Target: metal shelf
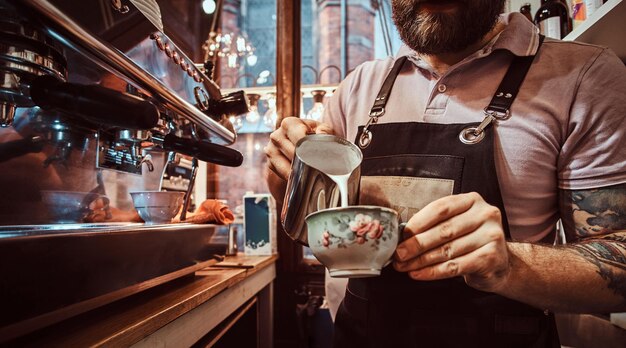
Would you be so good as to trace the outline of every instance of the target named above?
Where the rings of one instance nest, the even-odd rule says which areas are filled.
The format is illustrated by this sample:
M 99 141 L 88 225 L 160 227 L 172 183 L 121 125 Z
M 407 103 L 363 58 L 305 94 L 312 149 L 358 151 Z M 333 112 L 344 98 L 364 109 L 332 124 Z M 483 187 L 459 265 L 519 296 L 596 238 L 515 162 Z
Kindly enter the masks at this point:
M 626 26 L 626 1 L 620 0 L 609 0 L 598 9 L 584 22 L 563 39 L 567 41 L 576 41 L 594 44 L 611 48 L 618 56 L 622 61 L 626 62 Z

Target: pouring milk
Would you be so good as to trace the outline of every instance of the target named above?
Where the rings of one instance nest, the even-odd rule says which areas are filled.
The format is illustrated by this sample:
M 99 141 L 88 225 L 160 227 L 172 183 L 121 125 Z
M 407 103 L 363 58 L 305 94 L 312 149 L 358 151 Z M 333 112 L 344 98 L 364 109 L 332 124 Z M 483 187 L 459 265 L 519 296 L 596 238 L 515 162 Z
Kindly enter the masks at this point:
M 354 144 L 342 138 L 327 134 L 312 134 L 304 137 L 297 142 L 290 175 L 287 184 L 284 203 L 281 215 L 281 222 L 289 237 L 304 245 L 308 245 L 307 232 L 305 217 L 312 213 L 322 209 L 334 208 L 338 206 L 346 207 L 358 203 L 360 180 L 360 166 L 362 159 L 361 150 Z
M 354 169 L 358 167 L 361 159 L 359 154 L 355 153 L 352 149 L 336 142 L 320 142 L 312 141 L 310 142 L 303 142 L 298 150 L 299 156 L 309 165 L 326 174 L 329 178 L 335 182 L 339 191 L 341 202 L 341 207 L 346 207 L 349 205 L 348 200 L 348 181 Z

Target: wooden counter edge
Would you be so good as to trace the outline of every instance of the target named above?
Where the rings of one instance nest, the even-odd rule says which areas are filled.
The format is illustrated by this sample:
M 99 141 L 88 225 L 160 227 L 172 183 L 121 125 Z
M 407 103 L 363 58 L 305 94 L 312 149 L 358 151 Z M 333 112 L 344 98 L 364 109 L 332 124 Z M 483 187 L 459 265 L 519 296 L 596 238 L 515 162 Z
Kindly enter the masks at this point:
M 255 273 L 273 264 L 277 258 L 276 254 L 271 256 L 258 256 L 252 268 L 208 267 L 196 272 L 193 279 L 186 280 L 182 278 L 145 291 L 67 320 L 20 339 L 16 342 L 31 346 L 100 346 L 104 345 L 127 346 L 137 342 L 230 288 L 241 282 Z
M 199 305 L 186 314 L 169 323 L 132 346 L 136 348 L 179 346 L 191 346 L 215 328 L 248 301 L 254 298 L 258 299 L 259 311 L 257 317 L 260 321 L 257 333 L 261 342 L 266 342 L 260 347 L 271 347 L 272 325 L 262 325 L 266 322 L 271 323 L 273 310 L 272 301 L 272 283 L 276 276 L 276 268 L 267 266 L 247 269 L 245 278 L 216 295 L 211 299 Z M 223 271 L 219 270 L 206 270 L 208 272 Z
M 240 253 L 233 256 L 226 256 L 224 261 L 214 264 L 206 268 L 202 269 L 196 272 L 200 272 L 207 271 L 212 269 L 221 268 L 237 268 L 248 269 L 253 272 L 256 270 L 261 269 L 265 267 L 270 264 L 275 263 L 278 259 L 278 254 L 268 255 L 247 255 Z

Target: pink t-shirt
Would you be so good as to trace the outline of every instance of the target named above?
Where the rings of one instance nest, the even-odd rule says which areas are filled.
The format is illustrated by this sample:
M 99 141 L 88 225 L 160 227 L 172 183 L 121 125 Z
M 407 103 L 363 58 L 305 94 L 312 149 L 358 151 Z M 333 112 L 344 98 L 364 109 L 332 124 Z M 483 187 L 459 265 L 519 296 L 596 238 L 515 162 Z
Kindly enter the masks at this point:
M 610 49 L 581 43 L 545 39 L 511 109 L 511 118 L 495 124 L 495 162 L 512 236 L 516 240 L 537 241 L 552 233 L 559 215 L 558 206 L 559 189 L 579 190 L 626 183 L 626 67 Z M 512 53 L 521 56 L 535 54 L 538 44 L 538 29 L 519 13 L 511 13 L 500 18 L 507 27 L 487 45 L 440 76 L 412 50 L 405 46 L 400 49 L 398 56 L 408 56 L 412 64 L 406 64 L 396 81 L 388 102 L 385 115 L 379 119 L 379 123 L 402 122 L 459 123 L 480 122 L 484 117 L 483 112 L 508 68 Z M 346 77 L 326 106 L 324 120 L 339 134 L 354 142 L 358 126 L 365 124 L 376 95 L 396 58 L 363 63 Z

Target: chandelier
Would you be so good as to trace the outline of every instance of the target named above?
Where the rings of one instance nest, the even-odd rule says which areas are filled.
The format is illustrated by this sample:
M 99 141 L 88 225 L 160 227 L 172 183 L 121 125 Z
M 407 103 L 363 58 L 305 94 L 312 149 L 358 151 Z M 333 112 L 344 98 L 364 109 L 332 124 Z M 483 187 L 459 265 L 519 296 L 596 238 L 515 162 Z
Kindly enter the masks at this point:
M 251 66 L 255 65 L 257 61 L 257 57 L 254 53 L 255 49 L 244 34 L 235 33 L 233 32 L 224 34 L 219 32 L 211 32 L 202 47 L 205 52 L 205 61 L 218 58 L 226 58 L 228 68 L 238 68 L 240 65 L 240 60 L 245 59 L 246 63 Z

